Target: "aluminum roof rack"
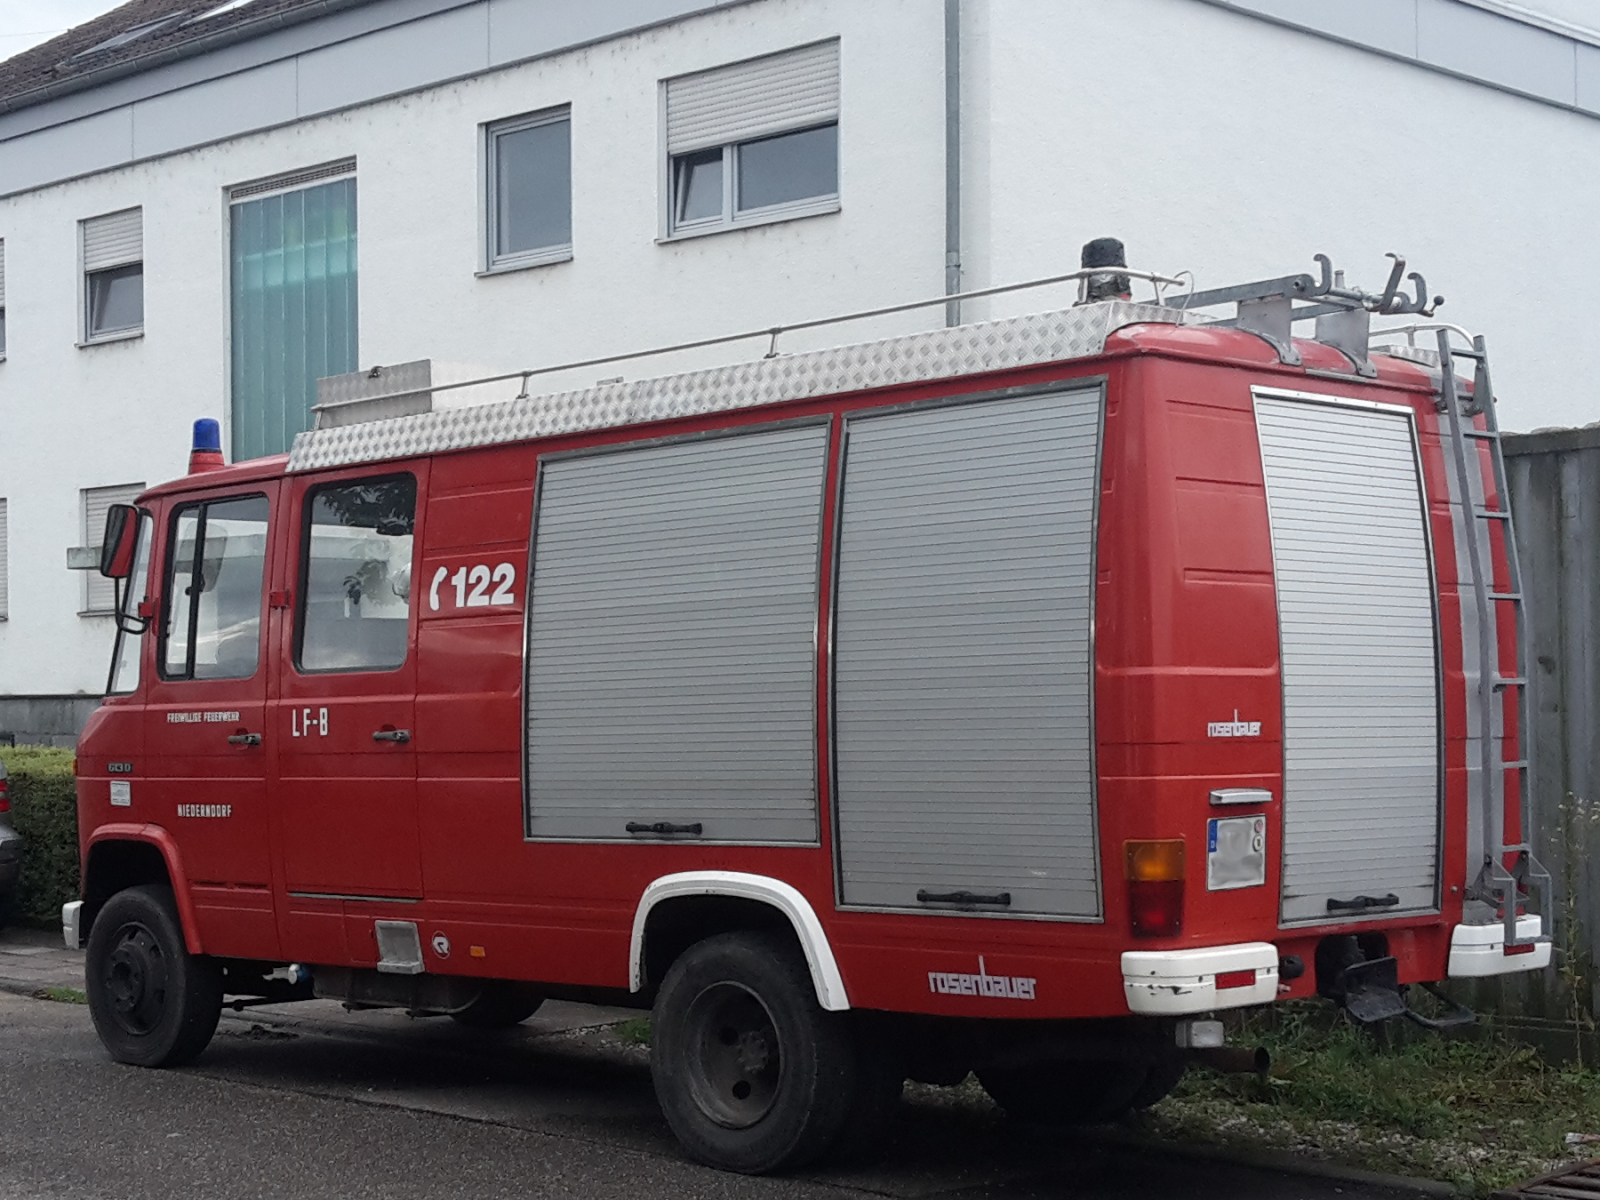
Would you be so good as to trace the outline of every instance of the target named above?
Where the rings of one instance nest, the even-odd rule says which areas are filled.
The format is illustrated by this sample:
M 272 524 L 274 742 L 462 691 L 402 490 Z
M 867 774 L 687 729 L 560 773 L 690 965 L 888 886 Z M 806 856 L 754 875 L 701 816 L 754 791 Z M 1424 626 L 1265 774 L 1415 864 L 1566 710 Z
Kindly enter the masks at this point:
M 1285 365 L 1302 366 L 1302 359 L 1293 342 L 1293 323 L 1315 319 L 1315 339 L 1344 353 L 1361 376 L 1372 377 L 1377 373 L 1369 357 L 1370 322 L 1372 315 L 1431 315 L 1444 298 L 1440 296 L 1428 297 L 1426 282 L 1418 272 L 1406 273 L 1406 259 L 1391 252 L 1392 266 L 1385 288 L 1380 294 L 1346 286 L 1343 271 L 1335 271 L 1327 254 L 1313 256 L 1320 267 L 1319 276 L 1303 273 L 1174 296 L 1163 301 L 1169 306 L 1189 310 L 1229 303 L 1237 304 L 1235 317 L 1221 322 L 1252 333 L 1269 342 Z M 1402 277 L 1414 285 L 1414 295 L 1407 296 L 1401 289 Z

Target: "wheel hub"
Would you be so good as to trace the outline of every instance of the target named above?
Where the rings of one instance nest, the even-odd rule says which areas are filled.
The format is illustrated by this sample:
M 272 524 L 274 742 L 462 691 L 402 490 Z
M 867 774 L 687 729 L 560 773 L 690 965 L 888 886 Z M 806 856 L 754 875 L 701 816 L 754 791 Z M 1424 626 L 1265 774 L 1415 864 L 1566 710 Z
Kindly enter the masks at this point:
M 148 1034 L 160 1022 L 166 1006 L 167 980 L 167 963 L 157 939 L 142 924 L 130 923 L 117 930 L 104 969 L 105 992 L 111 1002 L 111 1015 L 123 1029 L 135 1035 Z
M 764 1119 L 776 1100 L 783 1068 L 780 1043 L 771 1017 L 762 1001 L 749 989 L 734 983 L 718 983 L 704 990 L 690 1005 L 687 1023 L 691 1093 L 699 1107 L 710 1119 L 727 1128 L 747 1128 Z

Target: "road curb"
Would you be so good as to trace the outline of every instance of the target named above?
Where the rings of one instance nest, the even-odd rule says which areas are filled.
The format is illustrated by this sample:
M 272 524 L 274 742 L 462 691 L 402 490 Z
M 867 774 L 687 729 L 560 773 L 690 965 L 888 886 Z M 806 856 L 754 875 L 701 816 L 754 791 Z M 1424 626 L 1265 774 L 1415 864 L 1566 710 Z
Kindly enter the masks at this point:
M 1409 1195 L 1448 1198 L 1461 1197 L 1460 1190 L 1447 1182 L 1391 1174 L 1307 1157 L 1283 1150 L 1237 1146 L 1209 1146 L 1160 1140 L 1134 1131 L 1120 1129 L 1102 1131 L 1097 1140 L 1110 1141 L 1164 1155 L 1225 1163 L 1381 1188 Z

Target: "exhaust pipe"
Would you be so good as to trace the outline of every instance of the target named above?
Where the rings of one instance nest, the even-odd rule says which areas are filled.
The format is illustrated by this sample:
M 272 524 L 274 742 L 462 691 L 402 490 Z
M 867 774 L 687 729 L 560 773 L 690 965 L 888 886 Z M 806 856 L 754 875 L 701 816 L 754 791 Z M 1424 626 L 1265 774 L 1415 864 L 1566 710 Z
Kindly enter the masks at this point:
M 1258 1046 L 1252 1050 L 1242 1047 L 1221 1046 L 1195 1049 L 1189 1052 L 1193 1059 L 1222 1073 L 1245 1074 L 1253 1073 L 1265 1079 L 1270 1073 L 1271 1065 L 1270 1052 L 1264 1047 Z

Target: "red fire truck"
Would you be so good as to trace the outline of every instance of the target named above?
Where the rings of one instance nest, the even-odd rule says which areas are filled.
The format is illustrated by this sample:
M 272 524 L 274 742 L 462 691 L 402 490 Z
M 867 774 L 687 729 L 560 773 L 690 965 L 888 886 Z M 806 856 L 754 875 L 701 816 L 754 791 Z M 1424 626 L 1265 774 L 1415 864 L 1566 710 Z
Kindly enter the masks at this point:
M 1013 1115 L 1100 1120 L 1161 1098 L 1191 1058 L 1222 1047 L 1217 1011 L 1323 994 L 1364 1022 L 1411 1014 L 1409 987 L 1546 966 L 1548 881 L 1527 846 L 1523 601 L 1483 341 L 1435 323 L 1424 283 L 1364 293 L 1330 270 L 1175 296 L 1115 256 L 1091 262 L 1072 308 L 540 397 L 448 407 L 439 388 L 326 406 L 289 455 L 223 466 L 213 422 L 202 422 L 191 472 L 110 513 L 100 565 L 122 594 L 109 696 L 80 737 L 77 762 L 84 897 L 63 912 L 66 941 L 87 946 L 87 990 L 99 1036 L 116 1059 L 151 1066 L 189 1061 L 208 1044 L 224 1001 L 325 997 L 508 1027 L 550 996 L 650 1006 L 655 1086 L 669 1125 L 695 1158 L 743 1172 L 791 1168 L 873 1128 L 908 1077 L 952 1084 L 972 1072 Z M 1377 353 L 1371 316 L 1416 316 Z M 1128 299 L 1129 277 L 1155 283 L 1154 302 Z

